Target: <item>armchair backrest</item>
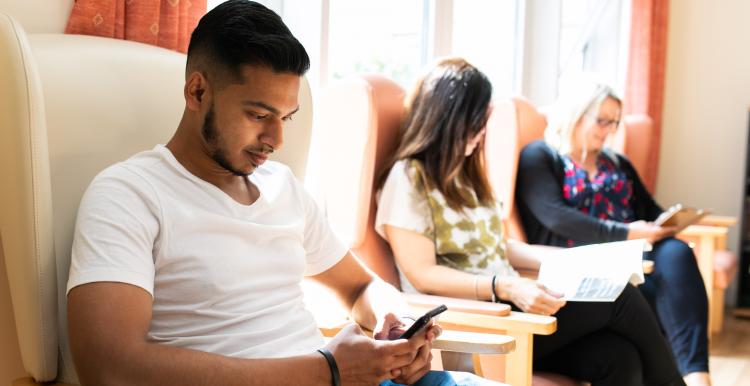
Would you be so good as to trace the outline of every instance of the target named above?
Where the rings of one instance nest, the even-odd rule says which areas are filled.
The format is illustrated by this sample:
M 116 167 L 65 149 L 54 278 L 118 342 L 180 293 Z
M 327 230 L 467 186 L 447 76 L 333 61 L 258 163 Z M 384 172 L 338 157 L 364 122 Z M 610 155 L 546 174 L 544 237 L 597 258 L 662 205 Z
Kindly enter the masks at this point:
M 80 198 L 94 176 L 105 167 L 168 140 L 177 126 L 184 108 L 183 94 L 185 55 L 160 48 L 127 41 L 87 36 L 55 34 L 26 34 L 17 22 L 0 12 L 0 86 L 4 94 L 0 101 L 0 185 L 0 231 L 5 262 L 24 367 L 37 381 L 59 381 L 77 383 L 67 341 L 65 285 L 67 281 L 74 224 Z M 286 148 L 274 155 L 275 159 L 287 163 L 299 178 L 303 178 L 310 135 L 312 111 L 310 91 L 306 82 L 302 82 L 299 114 L 286 130 L 296 135 L 286 138 Z
M 520 151 L 529 143 L 538 139 L 542 139 L 547 125 L 546 117 L 542 114 L 529 102 L 522 98 L 518 97 L 495 102 L 487 127 L 485 145 L 485 154 L 490 182 L 497 197 L 503 204 L 503 212 L 504 224 L 510 238 L 525 241 L 525 237 L 518 213 L 515 209 L 515 187 Z
M 657 167 L 650 165 L 651 157 L 651 153 L 655 151 L 654 146 L 654 128 L 653 121 L 648 115 L 642 114 L 633 114 L 624 116 L 623 121 L 623 128 L 617 132 L 613 140 L 612 148 L 616 151 L 627 156 L 641 178 L 648 191 L 653 195 L 655 188 Z
M 374 230 L 376 207 L 375 179 L 395 150 L 398 133 L 404 111 L 404 90 L 392 80 L 380 75 L 368 75 L 363 77 L 351 78 L 331 83 L 321 95 L 316 110 L 314 147 L 321 153 L 318 157 L 322 195 L 322 205 L 325 209 L 329 222 L 336 231 L 365 264 L 382 278 L 398 288 L 399 280 L 392 253 L 387 243 Z

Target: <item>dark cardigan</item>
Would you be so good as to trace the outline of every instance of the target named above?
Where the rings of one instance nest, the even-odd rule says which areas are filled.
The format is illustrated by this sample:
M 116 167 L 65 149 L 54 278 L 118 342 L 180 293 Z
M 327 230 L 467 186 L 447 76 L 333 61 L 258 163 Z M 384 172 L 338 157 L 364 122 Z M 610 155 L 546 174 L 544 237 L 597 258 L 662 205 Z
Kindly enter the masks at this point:
M 515 200 L 526 236 L 529 243 L 558 246 L 567 246 L 567 240 L 572 239 L 578 244 L 585 244 L 626 240 L 628 232 L 627 224 L 610 220 L 603 220 L 590 216 L 567 204 L 563 198 L 564 164 L 558 153 L 542 140 L 530 143 L 521 151 L 516 185 Z M 645 188 L 635 169 L 625 156 L 608 152 L 610 157 L 614 154 L 614 162 L 627 176 L 632 185 L 633 196 L 630 201 L 636 220 L 653 221 L 663 210 L 654 200 Z

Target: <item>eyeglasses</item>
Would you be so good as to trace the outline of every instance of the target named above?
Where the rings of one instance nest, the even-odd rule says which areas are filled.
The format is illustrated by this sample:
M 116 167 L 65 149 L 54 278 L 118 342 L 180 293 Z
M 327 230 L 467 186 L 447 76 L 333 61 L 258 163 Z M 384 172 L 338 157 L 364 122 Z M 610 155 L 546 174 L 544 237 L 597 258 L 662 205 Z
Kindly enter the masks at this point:
M 620 124 L 620 120 L 616 120 L 601 118 L 595 115 L 591 114 L 587 114 L 587 115 L 595 120 L 596 125 L 600 127 L 601 128 L 610 128 L 610 126 L 612 131 L 617 130 Z

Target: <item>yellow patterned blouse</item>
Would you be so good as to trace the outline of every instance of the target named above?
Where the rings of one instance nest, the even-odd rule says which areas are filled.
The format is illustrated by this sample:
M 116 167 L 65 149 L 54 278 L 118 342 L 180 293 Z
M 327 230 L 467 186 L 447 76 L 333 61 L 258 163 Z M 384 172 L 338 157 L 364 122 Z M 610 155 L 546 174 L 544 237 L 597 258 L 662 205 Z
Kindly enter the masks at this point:
M 433 240 L 436 248 L 436 258 L 438 264 L 475 274 L 509 276 L 518 275 L 508 262 L 506 251 L 506 241 L 501 219 L 500 203 L 489 206 L 478 206 L 460 211 L 455 211 L 448 206 L 444 197 L 438 190 L 426 183 L 425 172 L 420 161 L 411 159 L 398 161 L 391 170 L 379 196 L 376 220 L 376 231 L 385 239 L 384 224 L 417 232 Z M 407 292 L 417 292 L 404 276 L 400 273 L 402 289 Z M 477 203 L 476 193 L 466 187 L 464 193 Z

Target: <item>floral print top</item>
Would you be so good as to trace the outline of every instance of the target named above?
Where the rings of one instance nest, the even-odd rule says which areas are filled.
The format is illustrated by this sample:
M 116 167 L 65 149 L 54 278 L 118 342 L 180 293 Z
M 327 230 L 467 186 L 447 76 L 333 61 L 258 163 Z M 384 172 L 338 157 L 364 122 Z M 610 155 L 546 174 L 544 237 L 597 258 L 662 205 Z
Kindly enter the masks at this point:
M 592 180 L 584 167 L 567 156 L 562 157 L 564 167 L 563 198 L 567 204 L 586 214 L 602 219 L 606 219 L 626 223 L 634 221 L 635 215 L 630 203 L 633 193 L 632 182 L 628 180 L 626 173 L 618 167 L 612 159 L 601 152 L 597 160 L 597 171 Z M 575 240 L 568 240 L 568 246 L 576 246 Z

